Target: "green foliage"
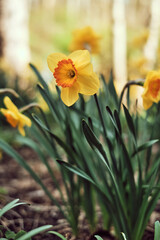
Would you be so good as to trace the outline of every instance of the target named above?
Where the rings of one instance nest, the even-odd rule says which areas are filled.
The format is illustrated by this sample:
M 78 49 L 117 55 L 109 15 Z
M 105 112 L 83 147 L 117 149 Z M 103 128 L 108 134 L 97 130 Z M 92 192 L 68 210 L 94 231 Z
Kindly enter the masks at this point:
M 52 234 L 58 236 L 59 238 L 63 240 L 67 240 L 64 236 L 57 232 L 53 231 L 50 231 L 47 233 Z
M 155 222 L 155 227 L 154 240 L 159 240 L 160 238 L 160 222 L 158 221 Z
M 20 205 L 25 204 L 27 203 L 18 203 L 19 199 L 16 199 L 14 200 L 13 201 L 9 203 L 1 209 L 0 210 L 0 218 L 8 211 L 13 208 Z
M 158 174 L 160 169 L 159 144 L 160 137 L 157 132 L 156 128 L 158 123 L 157 120 L 160 116 L 159 109 L 154 117 L 149 118 L 152 110 L 147 111 L 146 117 L 137 113 L 133 114 L 130 110 L 129 92 L 127 96 L 128 105 L 121 108 L 123 94 L 119 98 L 116 93 L 114 86 L 112 72 L 108 84 L 102 75 L 103 87 L 98 96 L 96 94 L 87 101 L 81 96 L 79 101 L 70 108 L 66 107 L 62 102 L 60 98 L 60 91 L 58 87 L 56 88 L 57 94 L 53 94 L 44 80 L 34 66 L 29 64 L 37 76 L 40 83 L 37 86 L 39 91 L 49 108 L 50 112 L 49 119 L 41 109 L 39 113 L 34 114 L 28 109 L 28 113 L 33 123 L 30 133 L 34 138 L 18 137 L 18 141 L 31 148 L 36 152 L 40 160 L 47 169 L 58 191 L 61 198 L 61 203 L 61 205 L 44 184 L 40 177 L 16 151 L 4 141 L 0 139 L 0 148 L 11 156 L 24 168 L 28 171 L 33 178 L 42 188 L 54 204 L 57 205 L 70 224 L 75 235 L 78 235 L 78 218 L 82 207 L 93 231 L 96 227 L 97 222 L 96 209 L 95 207 L 97 203 L 101 208 L 104 221 L 104 227 L 108 229 L 113 226 L 118 239 L 140 240 L 142 237 L 150 216 L 160 196 L 160 178 Z M 64 193 L 59 185 L 56 175 L 57 168 L 62 177 L 66 198 L 64 198 Z M 56 165 L 55 169 L 52 168 L 49 161 L 47 160 L 48 156 L 53 160 Z M 132 82 L 131 84 L 141 85 L 141 82 Z M 155 154 L 152 150 L 153 145 L 157 149 Z M 123 92 L 128 88 L 130 84 L 124 87 Z M 58 134 L 54 130 L 58 125 Z M 58 232 L 49 232 L 58 236 Z M 61 208 L 62 203 L 65 209 Z M 98 240 L 102 239 L 97 236 Z M 157 139 L 153 138 L 157 135 Z M 64 240 L 63 236 L 59 236 Z
M 17 233 L 14 232 L 10 230 L 6 230 L 4 226 L 2 225 L 0 225 L 0 236 L 2 236 L 4 231 L 4 234 L 5 238 L 0 238 L 2 240 L 31 240 L 31 236 L 32 237 L 36 235 L 41 232 L 48 230 L 52 227 L 52 225 L 48 225 L 37 228 L 30 231 L 28 233 L 23 230 L 21 230 Z M 12 208 L 16 207 L 20 205 L 26 204 L 27 203 L 23 203 L 19 202 L 19 199 L 16 199 L 7 204 L 1 209 L 0 210 L 0 221 L 1 219 L 5 213 L 12 209 Z
M 96 235 L 94 237 L 98 240 L 103 240 L 100 236 Z

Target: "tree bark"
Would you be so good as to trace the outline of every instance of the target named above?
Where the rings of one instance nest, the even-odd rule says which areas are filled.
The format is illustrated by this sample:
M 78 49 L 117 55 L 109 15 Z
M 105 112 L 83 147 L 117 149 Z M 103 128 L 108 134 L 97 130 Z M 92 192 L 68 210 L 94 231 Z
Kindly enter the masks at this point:
M 149 37 L 146 44 L 144 48 L 144 55 L 148 61 L 147 62 L 146 66 L 148 70 L 149 70 L 153 69 L 156 62 L 158 48 L 158 44 L 160 31 L 160 0 L 152 0 L 151 7 L 151 17 L 150 28 L 150 32 Z
M 113 13 L 112 11 L 113 17 L 113 22 L 114 20 L 113 27 L 113 67 L 116 84 L 118 91 L 121 91 L 123 87 L 127 81 L 127 62 L 126 57 L 127 59 L 127 54 L 126 45 L 127 47 L 126 38 L 126 25 L 125 6 L 125 1 L 123 0 L 114 0 L 113 3 Z
M 4 57 L 8 63 L 14 70 L 17 75 L 21 75 L 30 60 L 29 35 L 28 23 L 29 19 L 28 2 L 27 0 L 2 0 L 0 1 L 1 7 L 1 12 L 0 16 L 1 26 L 0 37 L 2 40 L 2 46 L 1 57 Z

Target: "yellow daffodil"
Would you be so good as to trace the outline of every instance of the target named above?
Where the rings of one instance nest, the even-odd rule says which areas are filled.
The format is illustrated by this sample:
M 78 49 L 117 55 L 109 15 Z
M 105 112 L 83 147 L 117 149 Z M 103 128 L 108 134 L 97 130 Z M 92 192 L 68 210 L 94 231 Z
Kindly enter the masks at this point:
M 147 40 L 149 35 L 149 31 L 148 30 L 144 30 L 144 31 L 135 38 L 134 38 L 133 42 L 133 46 L 136 47 L 141 47 L 139 48 L 143 47 Z
M 73 39 L 70 45 L 69 50 L 71 51 L 80 50 L 84 50 L 84 49 L 88 50 L 92 53 L 98 53 L 100 52 L 100 48 L 99 43 L 101 37 L 95 32 L 94 31 L 90 26 L 88 26 L 82 29 L 76 30 L 73 33 Z
M 24 126 L 27 125 L 29 127 L 31 127 L 31 121 L 28 117 L 21 113 L 11 100 L 10 98 L 6 96 L 4 99 L 4 103 L 7 109 L 1 108 L 0 110 L 2 113 L 6 118 L 6 119 L 11 126 L 15 128 L 16 127 L 18 127 L 18 129 L 21 134 L 21 135 L 25 136 Z
M 65 105 L 70 106 L 74 104 L 78 99 L 79 97 L 79 92 L 80 94 L 89 95 L 93 95 L 98 91 L 99 87 L 99 80 L 97 76 L 93 71 L 93 67 L 90 60 L 90 55 L 88 51 L 86 50 L 78 50 L 71 53 L 67 58 L 67 56 L 61 53 L 53 53 L 48 56 L 47 60 L 49 69 L 52 71 L 57 84 L 57 85 L 61 87 L 61 98 Z
M 142 95 L 143 99 L 143 105 L 145 110 L 146 110 L 151 107 L 153 103 L 158 103 L 160 100 L 160 71 L 150 71 L 147 75 L 144 85 L 144 91 Z

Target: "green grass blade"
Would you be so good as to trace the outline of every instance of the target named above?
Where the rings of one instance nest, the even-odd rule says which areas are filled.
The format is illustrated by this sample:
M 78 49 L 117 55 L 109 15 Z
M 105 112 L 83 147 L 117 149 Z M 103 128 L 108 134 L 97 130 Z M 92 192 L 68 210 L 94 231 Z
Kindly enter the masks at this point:
M 98 240 L 104 240 L 98 235 L 94 235 L 94 237 Z
M 147 148 L 151 147 L 151 146 L 159 141 L 159 139 L 157 139 L 148 141 L 147 142 L 143 144 L 138 147 L 137 147 L 136 151 L 133 152 L 131 156 L 134 157 L 137 153 L 146 149 Z
M 37 87 L 41 95 L 48 106 L 52 114 L 56 121 L 60 123 L 61 118 L 57 107 L 54 105 L 54 103 L 53 98 L 52 100 L 49 94 L 46 90 L 47 89 L 42 88 L 38 83 Z
M 85 179 L 95 185 L 95 183 L 85 172 L 74 166 L 73 166 L 70 164 L 66 162 L 59 160 L 57 160 L 58 163 L 62 166 L 63 166 L 70 171 Z
M 4 151 L 9 155 L 16 161 L 28 172 L 29 172 L 29 173 L 35 181 L 39 184 L 46 194 L 51 200 L 53 202 L 59 207 L 62 212 L 61 208 L 57 201 L 54 199 L 52 195 L 48 189 L 43 183 L 39 177 L 32 169 L 22 157 L 8 144 L 1 139 L 0 140 L 0 148 Z
M 124 233 L 122 231 L 121 235 L 122 234 L 124 240 L 128 240 L 127 239 Z
M 52 225 L 44 225 L 46 226 L 39 227 L 30 231 L 19 238 L 16 240 L 27 240 L 27 239 L 36 235 L 44 231 L 46 231 L 53 227 Z
M 155 222 L 155 227 L 154 240 L 159 240 L 160 238 L 160 222 L 158 221 Z
M 118 95 L 117 95 L 113 81 L 113 72 L 111 69 L 109 81 L 108 85 L 109 91 L 114 100 L 117 107 L 118 107 Z
M 2 217 L 6 212 L 15 207 L 20 205 L 27 204 L 25 203 L 16 203 L 20 200 L 18 199 L 16 199 L 6 205 L 1 209 L 0 210 L 0 217 Z
M 133 120 L 128 110 L 125 106 L 126 105 L 123 105 L 125 116 L 127 121 L 127 125 L 128 125 L 130 131 L 134 137 L 135 141 L 136 139 L 136 133 L 135 128 L 133 122 Z
M 82 120 L 82 125 L 83 131 L 88 142 L 93 149 L 95 146 L 102 155 L 107 163 L 108 165 L 109 163 L 109 162 L 106 154 L 101 143 L 99 141 L 93 132 L 85 121 L 86 120 Z
M 44 88 L 48 91 L 49 91 L 48 86 L 44 79 L 43 79 L 41 75 L 35 66 L 31 63 L 29 65 L 34 72 L 38 78 L 38 79 Z
M 57 232 L 53 231 L 48 231 L 50 232 L 46 232 L 57 236 L 63 240 L 67 240 L 64 236 Z
M 48 129 L 47 128 L 38 117 L 34 114 L 33 117 L 34 119 L 40 127 L 49 133 L 51 137 L 53 137 L 58 144 L 63 148 L 68 155 L 69 156 L 74 160 L 76 157 L 74 153 L 70 147 L 63 141 L 57 136 L 54 134 Z

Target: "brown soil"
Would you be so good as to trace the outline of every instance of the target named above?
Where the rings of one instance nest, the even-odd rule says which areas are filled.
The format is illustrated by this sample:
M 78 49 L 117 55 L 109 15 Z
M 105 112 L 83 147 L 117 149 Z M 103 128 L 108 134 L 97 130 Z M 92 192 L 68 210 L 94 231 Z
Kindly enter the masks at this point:
M 2 218 L 0 223 L 7 229 L 17 232 L 22 229 L 27 232 L 40 226 L 51 224 L 53 226 L 52 230 L 56 231 L 60 233 L 69 240 L 91 240 L 96 239 L 92 236 L 95 234 L 102 236 L 104 240 L 112 240 L 116 239 L 106 231 L 100 230 L 91 235 L 87 222 L 83 212 L 80 216 L 79 233 L 79 237 L 75 238 L 72 233 L 71 229 L 61 213 L 59 211 L 57 207 L 53 205 L 43 191 L 39 186 L 21 166 L 8 156 L 4 153 L 0 165 L 0 208 L 4 206 L 7 203 L 17 198 L 19 198 L 21 202 L 23 201 L 29 204 L 16 207 L 5 214 Z M 35 171 L 39 173 L 43 182 L 47 185 L 54 195 L 58 197 L 57 190 L 55 189 L 46 169 L 45 169 L 43 164 L 38 160 L 37 156 L 34 152 L 27 148 L 20 148 L 18 150 L 21 155 L 23 155 L 26 160 L 32 167 Z M 152 215 L 150 221 L 145 233 L 143 240 L 154 240 L 154 223 L 156 219 L 160 219 L 159 208 L 158 204 L 156 211 Z M 36 236 L 31 239 L 35 240 L 39 239 L 48 240 L 59 240 L 60 238 L 50 234 L 44 234 L 44 233 Z M 61 185 L 61 180 L 57 173 L 57 178 L 59 178 L 59 182 Z M 99 223 L 99 229 L 102 229 L 101 223 Z M 2 192 L 1 187 L 6 193 L 1 193 Z M 0 236 L 0 240 L 3 236 Z

